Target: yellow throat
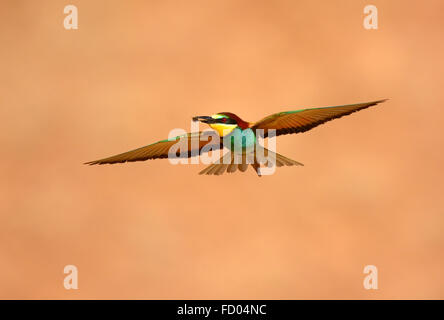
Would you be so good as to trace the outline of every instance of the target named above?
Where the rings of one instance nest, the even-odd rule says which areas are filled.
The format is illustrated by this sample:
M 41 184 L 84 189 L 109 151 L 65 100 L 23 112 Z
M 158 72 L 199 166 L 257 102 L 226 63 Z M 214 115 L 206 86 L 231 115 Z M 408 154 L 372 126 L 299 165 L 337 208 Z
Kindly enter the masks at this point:
M 237 126 L 238 125 L 232 124 L 222 124 L 218 123 L 216 124 L 209 124 L 210 127 L 218 132 L 219 136 L 223 137 L 231 133 Z

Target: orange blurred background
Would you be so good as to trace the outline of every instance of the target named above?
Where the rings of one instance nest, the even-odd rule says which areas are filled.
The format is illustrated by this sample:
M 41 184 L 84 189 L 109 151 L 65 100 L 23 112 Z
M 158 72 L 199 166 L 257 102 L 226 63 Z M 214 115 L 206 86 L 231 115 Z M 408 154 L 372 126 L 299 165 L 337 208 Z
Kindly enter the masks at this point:
M 443 145 L 444 3 L 440 1 L 246 1 L 58 1 L 10 1 L 0 3 L 0 115 L 2 120 L 0 186 L 0 298 L 47 299 L 131 299 L 311 299 L 444 298 L 443 268 L 444 264 Z M 258 178 L 253 170 L 219 177 L 197 175 L 206 165 L 171 165 L 166 159 L 108 166 L 84 167 L 83 163 L 165 139 L 172 128 L 189 129 L 191 116 L 233 111 L 250 122 L 276 112 L 314 106 L 329 106 L 391 98 L 384 104 L 320 126 L 307 133 L 278 137 L 278 151 L 306 166 L 279 168 L 275 175 Z M 63 267 L 73 263 L 79 270 L 79 290 L 65 290 Z M 363 29 L 364 8 L 368 3 L 378 7 L 379 30 Z M 365 265 L 376 265 L 379 273 L 379 290 L 363 289 Z M 78 6 L 79 30 L 64 30 L 64 5 Z

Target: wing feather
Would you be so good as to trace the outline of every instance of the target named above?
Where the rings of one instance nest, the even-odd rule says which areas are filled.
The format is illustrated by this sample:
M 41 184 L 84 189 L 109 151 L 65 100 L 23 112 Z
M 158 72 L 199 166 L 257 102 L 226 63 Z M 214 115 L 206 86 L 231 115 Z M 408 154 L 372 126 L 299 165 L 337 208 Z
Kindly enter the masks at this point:
M 348 115 L 355 112 L 359 111 L 386 101 L 386 100 L 381 100 L 363 103 L 339 106 L 316 108 L 304 109 L 277 113 L 267 117 L 259 121 L 252 126 L 252 129 L 264 129 L 264 137 L 268 136 L 268 130 L 272 129 L 276 130 L 276 135 L 304 132 L 309 130 L 328 121 Z
M 199 154 L 203 147 L 210 144 L 213 150 L 214 150 L 224 147 L 220 140 L 218 141 L 212 142 L 213 138 L 208 138 L 216 136 L 210 131 L 204 131 L 202 132 L 190 133 L 167 140 L 162 140 L 158 142 L 139 148 L 113 156 L 98 160 L 87 162 L 85 164 L 93 165 L 98 164 L 109 164 L 139 161 L 143 161 L 151 159 L 168 158 L 168 154 L 171 147 L 177 143 L 182 139 L 187 139 L 188 152 L 185 156 L 190 157 Z M 192 150 L 193 146 L 197 146 L 197 150 Z

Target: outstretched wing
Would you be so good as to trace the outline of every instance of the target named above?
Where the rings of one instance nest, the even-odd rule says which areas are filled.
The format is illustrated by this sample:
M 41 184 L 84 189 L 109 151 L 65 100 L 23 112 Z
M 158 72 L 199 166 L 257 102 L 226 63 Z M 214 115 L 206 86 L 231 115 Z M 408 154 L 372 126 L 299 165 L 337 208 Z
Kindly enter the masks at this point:
M 328 121 L 348 115 L 352 113 L 386 101 L 387 100 L 381 100 L 363 103 L 348 105 L 328 107 L 305 109 L 277 113 L 267 117 L 259 121 L 252 126 L 252 130 L 260 129 L 264 129 L 264 137 L 268 136 L 268 130 L 272 129 L 276 130 L 276 135 L 304 132 L 309 130 Z
M 213 151 L 223 147 L 222 142 L 218 139 L 213 142 L 213 139 L 216 135 L 210 131 L 204 131 L 202 132 L 189 133 L 185 135 L 176 137 L 172 139 L 164 140 L 130 151 L 113 156 L 98 160 L 87 162 L 85 164 L 93 165 L 98 164 L 109 164 L 129 162 L 138 161 L 142 161 L 151 159 L 168 158 L 170 148 L 175 144 L 185 142 L 188 149 L 187 153 L 183 148 L 178 151 L 182 154 L 176 154 L 177 157 L 189 157 L 198 155 L 204 146 L 208 145 L 208 148 L 212 148 Z M 185 141 L 181 139 L 187 139 Z

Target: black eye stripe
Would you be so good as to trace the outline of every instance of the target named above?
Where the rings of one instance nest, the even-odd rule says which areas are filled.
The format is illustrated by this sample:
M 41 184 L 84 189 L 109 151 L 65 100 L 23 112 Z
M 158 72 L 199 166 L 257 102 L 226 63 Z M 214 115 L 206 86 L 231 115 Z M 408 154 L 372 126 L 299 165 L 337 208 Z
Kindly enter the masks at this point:
M 227 118 L 222 118 L 218 121 L 221 123 L 226 124 L 237 124 L 237 122 L 235 120 Z

